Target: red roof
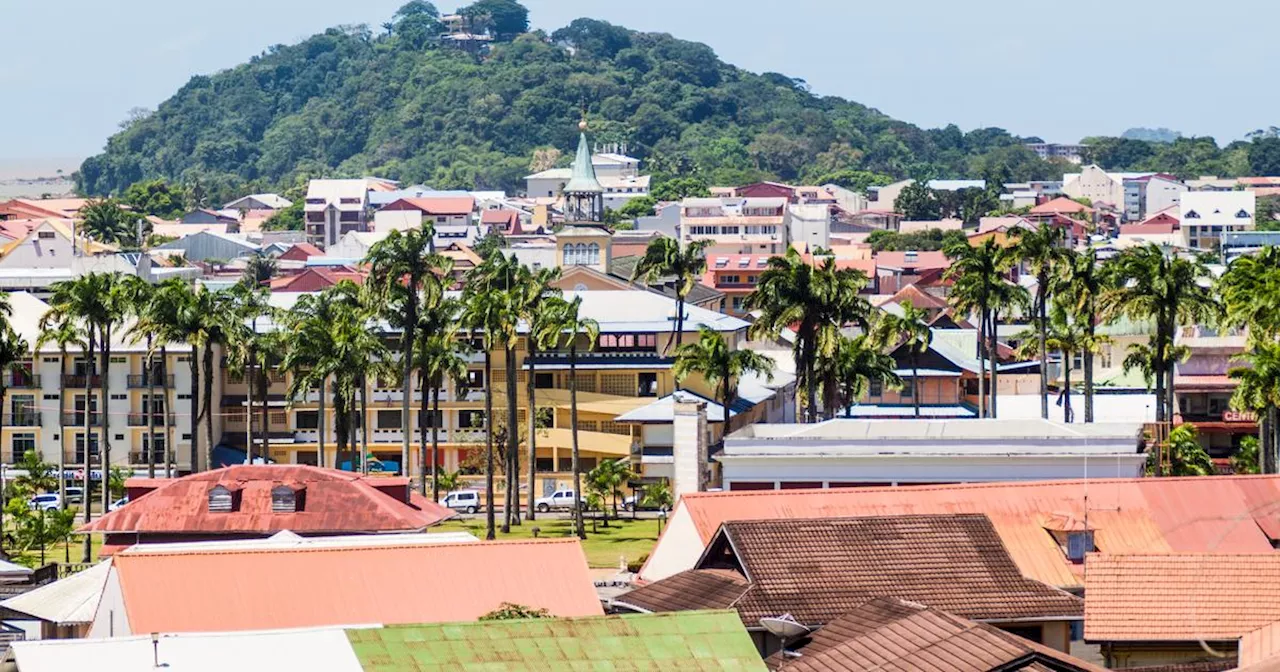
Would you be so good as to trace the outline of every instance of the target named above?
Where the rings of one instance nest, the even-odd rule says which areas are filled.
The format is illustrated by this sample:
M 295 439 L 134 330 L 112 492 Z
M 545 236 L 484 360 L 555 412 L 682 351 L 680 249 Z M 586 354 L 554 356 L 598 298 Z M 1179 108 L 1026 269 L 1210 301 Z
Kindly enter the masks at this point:
M 1033 207 L 1029 212 L 1032 214 L 1070 214 L 1088 212 L 1092 212 L 1092 209 L 1067 197 L 1059 197 L 1054 199 Z
M 877 266 L 904 269 L 936 268 L 938 269 L 950 267 L 951 262 L 942 251 L 917 251 L 913 252 L 901 251 L 884 251 L 876 253 L 874 260 Z M 912 258 L 907 258 L 909 253 Z
M 946 309 L 949 305 L 944 299 L 924 292 L 913 284 L 909 284 L 892 296 L 886 303 L 895 303 L 900 305 L 908 303 L 918 309 Z
M 603 615 L 578 539 L 290 549 L 220 550 L 161 551 L 136 548 L 112 559 L 127 627 L 134 633 L 257 630 L 361 624 L 396 624 L 471 621 L 500 607 L 503 602 L 544 609 L 559 617 Z
M 482 225 L 494 226 L 498 227 L 505 233 L 512 235 L 519 235 L 523 232 L 520 223 L 519 211 L 503 208 L 497 209 L 487 209 L 482 211 L 480 220 Z
M 418 210 L 427 215 L 459 215 L 470 214 L 475 206 L 475 198 L 470 196 L 450 196 L 446 197 L 434 197 L 404 198 L 387 205 L 382 209 L 389 211 L 412 210 Z
M 1046 530 L 1072 520 L 1084 520 L 1087 500 L 1089 526 L 1094 530 L 1097 549 L 1104 553 L 1226 552 L 1245 553 L 1272 551 L 1272 540 L 1280 541 L 1280 476 L 1221 476 L 1186 478 L 1152 478 L 921 486 L 708 493 L 684 494 L 645 569 L 645 578 L 658 578 L 689 568 L 724 520 L 737 520 L 941 513 L 986 513 L 1024 575 L 1061 588 L 1082 588 L 1081 567 L 1068 561 L 1062 548 Z M 667 535 L 673 528 L 686 535 L 667 545 Z M 699 539 L 695 548 L 683 540 Z
M 338 267 L 343 270 L 334 270 L 318 268 L 308 268 L 297 274 L 279 277 L 271 280 L 270 291 L 279 292 L 316 292 L 335 285 L 344 280 L 350 280 L 358 285 L 363 283 L 366 277 L 365 273 L 353 270 L 348 267 Z
M 181 536 L 224 535 L 269 535 L 286 530 L 305 535 L 419 531 L 451 516 L 452 512 L 411 492 L 407 478 L 372 478 L 353 473 L 302 465 L 240 465 L 199 473 L 174 480 L 131 479 L 126 483 L 132 502 L 82 527 L 78 531 Z M 271 491 L 281 484 L 298 492 L 297 512 L 273 513 Z M 232 491 L 234 504 L 231 512 L 209 512 L 209 492 L 219 484 Z
M 278 257 L 283 260 L 296 261 L 305 261 L 313 256 L 324 256 L 324 252 L 312 244 L 303 242 L 304 243 L 296 243 Z
M 1119 229 L 1120 235 L 1134 235 L 1173 234 L 1177 226 L 1177 220 L 1173 218 L 1168 218 L 1168 221 L 1157 221 L 1153 218 L 1137 224 L 1122 224 Z M 1167 217 L 1167 215 L 1161 215 L 1161 217 Z

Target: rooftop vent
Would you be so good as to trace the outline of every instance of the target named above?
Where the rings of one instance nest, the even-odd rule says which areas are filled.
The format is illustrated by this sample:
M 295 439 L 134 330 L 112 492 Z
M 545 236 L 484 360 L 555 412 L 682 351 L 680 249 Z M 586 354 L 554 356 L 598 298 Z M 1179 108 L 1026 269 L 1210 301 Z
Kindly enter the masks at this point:
M 1068 560 L 1074 563 L 1080 563 L 1084 562 L 1086 554 L 1094 551 L 1094 534 L 1092 530 L 1081 530 L 1067 533 L 1066 553 Z
M 284 485 L 277 485 L 271 489 L 271 505 L 273 513 L 295 513 L 298 509 L 298 494 L 294 489 Z
M 216 485 L 209 491 L 208 498 L 208 510 L 212 513 L 224 513 L 233 511 L 234 498 L 233 493 L 229 489 L 222 485 Z

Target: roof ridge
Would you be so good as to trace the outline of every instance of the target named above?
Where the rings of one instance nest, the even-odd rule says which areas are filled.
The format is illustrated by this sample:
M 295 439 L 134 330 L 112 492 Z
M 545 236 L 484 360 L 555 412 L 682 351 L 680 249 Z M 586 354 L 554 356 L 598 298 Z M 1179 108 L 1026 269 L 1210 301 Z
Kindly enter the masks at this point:
M 346 551 L 378 551 L 416 549 L 450 549 L 462 547 L 491 546 L 552 545 L 565 545 L 578 542 L 577 538 L 561 538 L 543 539 L 491 540 L 463 541 L 437 544 L 401 544 L 334 546 L 329 547 L 309 545 L 292 546 L 283 548 L 193 548 L 189 550 L 149 550 L 146 544 L 133 546 L 113 557 L 201 556 L 206 555 L 246 555 L 272 553 L 304 553 Z M 400 533 L 375 533 L 367 536 L 388 536 Z M 192 546 L 198 546 L 201 542 L 193 542 Z M 324 536 L 311 538 L 323 540 Z

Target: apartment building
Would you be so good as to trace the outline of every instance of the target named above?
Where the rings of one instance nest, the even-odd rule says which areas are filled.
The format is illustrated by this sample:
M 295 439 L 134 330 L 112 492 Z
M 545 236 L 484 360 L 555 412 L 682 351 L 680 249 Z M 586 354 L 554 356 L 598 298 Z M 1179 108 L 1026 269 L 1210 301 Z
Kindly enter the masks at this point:
M 713 254 L 707 256 L 707 268 L 700 283 L 725 294 L 725 312 L 731 315 L 740 316 L 745 314 L 744 302 L 757 286 L 760 276 L 767 269 L 770 254 Z
M 6 391 L 0 427 L 0 460 L 12 465 L 28 450 L 36 450 L 46 462 L 57 464 L 60 459 L 73 468 L 84 461 L 86 447 L 96 462 L 104 436 L 109 437 L 112 465 L 140 467 L 147 465 L 154 449 L 157 464 L 163 464 L 165 451 L 171 450 L 178 470 L 188 472 L 191 425 L 188 409 L 191 376 L 190 345 L 168 344 L 165 359 L 148 371 L 146 342 L 134 342 L 123 328 L 114 332 L 107 375 L 108 399 L 102 399 L 100 388 L 101 373 L 89 364 L 75 345 L 64 356 L 55 343 L 44 344 L 13 370 L 3 374 Z M 10 323 L 31 347 L 40 340 L 40 319 L 50 307 L 30 293 L 18 292 L 8 295 L 13 309 Z M 155 396 L 149 394 L 154 384 Z
M 698 239 L 712 242 L 707 251 L 724 254 L 781 254 L 790 243 L 789 231 L 791 216 L 787 198 L 762 198 L 722 197 L 718 198 L 688 198 L 681 202 L 680 231 L 682 245 Z
M 1159 212 L 1178 205 L 1182 193 L 1188 191 L 1188 187 L 1174 176 L 1165 174 L 1154 174 L 1123 180 L 1125 196 L 1124 201 L 1124 220 L 1128 222 L 1138 222 L 1147 218 L 1150 214 Z
M 1082 163 L 1082 156 L 1086 149 L 1086 145 L 1069 143 L 1027 143 L 1025 146 L 1037 155 L 1040 159 L 1045 160 L 1056 158 L 1077 164 Z
M 564 292 L 567 299 L 582 297 L 581 315 L 598 321 L 601 333 L 593 344 L 581 336 L 577 344 L 576 379 L 580 454 L 584 471 L 592 468 L 602 460 L 631 458 L 639 465 L 643 441 L 640 428 L 618 422 L 618 415 L 649 405 L 675 391 L 671 337 L 675 301 L 652 291 L 638 290 Z M 312 390 L 298 400 L 286 398 L 291 375 L 274 368 L 269 371 L 267 427 L 263 427 L 257 412 L 250 422 L 244 416 L 247 387 L 242 379 L 225 371 L 217 403 L 224 420 L 220 439 L 228 445 L 243 446 L 249 433 L 260 443 L 265 429 L 272 460 L 282 463 L 317 464 L 324 449 L 324 464 L 338 467 L 332 405 L 326 402 L 325 437 L 319 435 L 319 390 Z M 569 353 L 567 346 L 530 356 L 522 328 L 515 350 L 519 365 L 516 404 L 523 444 L 529 413 L 525 387 L 531 374 L 537 391 L 537 470 L 540 482 L 537 497 L 567 483 L 572 445 L 570 428 Z M 485 445 L 485 397 L 492 394 L 495 423 L 505 431 L 508 403 L 505 387 L 505 353 L 495 350 L 487 372 L 482 351 L 468 356 L 468 376 L 465 387 L 448 380 L 440 391 L 441 411 L 427 416 L 427 424 L 438 428 L 441 468 L 474 475 Z M 402 390 L 398 382 L 371 380 L 367 391 L 367 413 L 359 423 L 368 430 L 369 453 L 392 471 L 400 468 L 402 441 Z M 744 339 L 748 324 L 740 319 L 686 304 L 684 330 L 678 342 L 695 342 L 703 325 L 724 334 L 733 348 Z M 412 454 L 408 474 L 418 474 L 422 389 L 415 379 L 411 393 Z M 680 386 L 712 399 L 717 391 L 698 376 L 690 376 Z M 274 294 L 270 302 L 279 309 L 291 308 L 299 294 Z M 389 344 L 398 343 L 398 335 L 386 334 Z
M 1190 191 L 1182 194 L 1179 205 L 1182 234 L 1187 247 L 1203 251 L 1215 251 L 1220 247 L 1223 233 L 1253 230 L 1255 225 L 1256 195 L 1251 191 L 1216 192 L 1212 191 Z
M 322 249 L 335 244 L 347 233 L 353 231 L 367 231 L 369 219 L 369 181 L 364 179 L 318 179 L 310 181 L 304 207 L 307 241 Z

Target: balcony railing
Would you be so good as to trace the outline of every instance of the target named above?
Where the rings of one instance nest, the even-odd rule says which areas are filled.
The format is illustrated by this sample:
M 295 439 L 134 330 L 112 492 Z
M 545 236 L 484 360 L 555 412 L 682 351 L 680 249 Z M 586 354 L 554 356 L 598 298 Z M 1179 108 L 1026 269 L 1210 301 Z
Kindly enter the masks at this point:
M 64 389 L 69 388 L 82 388 L 86 387 L 86 381 L 90 387 L 99 387 L 101 383 L 101 377 L 97 375 L 92 376 L 88 376 L 80 374 L 64 374 L 62 377 L 62 386 Z
M 158 388 L 171 389 L 174 387 L 174 375 L 170 374 L 169 375 L 157 374 L 153 375 L 143 374 L 132 374 L 127 376 L 127 387 L 131 389 L 142 389 L 149 388 L 153 386 Z
M 84 426 L 86 419 L 86 412 L 73 412 L 71 413 L 65 413 L 61 414 L 61 424 L 65 427 L 77 427 Z M 89 421 L 91 426 L 98 427 L 102 426 L 102 413 L 89 413 Z
M 41 425 L 41 413 L 34 411 L 23 412 L 3 415 L 2 421 L 4 426 L 17 427 L 37 427 Z
M 155 413 L 151 414 L 145 413 L 129 413 L 127 423 L 131 427 L 144 427 L 149 426 L 149 418 L 154 418 L 154 423 L 156 427 L 171 426 L 174 422 L 174 413 Z
M 29 373 L 9 373 L 4 375 L 4 383 L 7 388 L 12 389 L 37 389 L 41 387 L 41 376 Z

